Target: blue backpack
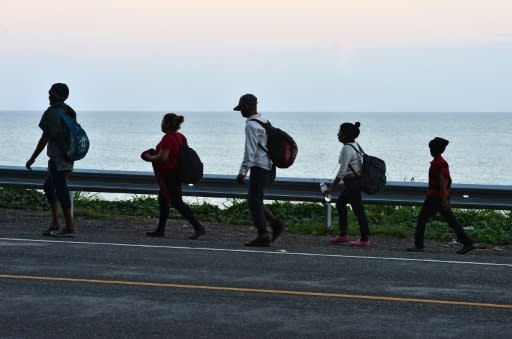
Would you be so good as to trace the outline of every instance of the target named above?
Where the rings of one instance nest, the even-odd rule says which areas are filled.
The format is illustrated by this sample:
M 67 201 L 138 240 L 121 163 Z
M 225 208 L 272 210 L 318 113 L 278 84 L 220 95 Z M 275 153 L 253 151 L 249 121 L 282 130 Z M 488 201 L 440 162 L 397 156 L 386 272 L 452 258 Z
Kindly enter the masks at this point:
M 64 109 L 59 107 L 60 108 L 56 108 L 66 128 L 65 138 L 61 140 L 60 145 L 65 154 L 67 158 L 74 161 L 79 160 L 85 157 L 88 151 L 90 143 L 89 144 L 89 139 L 86 133 L 80 125 L 75 118 L 73 118 L 67 114 Z

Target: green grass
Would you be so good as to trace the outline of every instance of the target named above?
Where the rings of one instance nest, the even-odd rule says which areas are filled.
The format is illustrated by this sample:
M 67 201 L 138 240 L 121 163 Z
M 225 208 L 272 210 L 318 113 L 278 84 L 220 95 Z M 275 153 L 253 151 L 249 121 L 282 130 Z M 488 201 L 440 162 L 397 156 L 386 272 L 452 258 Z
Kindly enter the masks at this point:
M 114 201 L 101 200 L 96 194 L 80 192 L 74 192 L 75 215 L 93 218 L 107 218 L 114 215 L 158 217 L 158 204 L 155 196 L 135 195 L 130 200 Z M 507 211 L 454 209 L 455 214 L 461 225 L 472 228 L 469 232 L 474 241 L 497 245 L 512 244 L 512 211 Z M 269 205 L 273 212 L 287 224 L 287 232 L 308 235 L 326 235 L 338 231 L 336 226 L 327 231 L 324 226 L 324 209 L 322 204 L 316 203 L 296 203 L 276 201 Z M 416 220 L 420 208 L 415 206 L 367 205 L 365 207 L 369 219 L 371 233 L 387 235 L 395 238 L 412 239 Z M 222 207 L 210 203 L 192 204 L 191 207 L 199 220 L 205 222 L 246 225 L 252 223 L 245 200 L 228 200 Z M 0 192 L 0 208 L 46 210 L 47 206 L 43 194 L 36 190 L 14 189 L 2 188 Z M 426 231 L 426 239 L 449 241 L 454 238 L 454 233 L 438 214 L 428 225 Z M 358 234 L 357 222 L 353 214 L 349 212 L 349 233 Z M 333 225 L 337 225 L 337 212 L 333 205 L 332 214 Z M 171 218 L 181 218 L 175 210 L 171 209 Z

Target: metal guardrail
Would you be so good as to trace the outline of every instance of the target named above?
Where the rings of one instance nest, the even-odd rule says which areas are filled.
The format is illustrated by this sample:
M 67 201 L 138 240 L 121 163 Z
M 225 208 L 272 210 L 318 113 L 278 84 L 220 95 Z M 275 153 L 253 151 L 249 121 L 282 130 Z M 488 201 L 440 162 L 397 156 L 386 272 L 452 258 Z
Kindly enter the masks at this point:
M 73 173 L 70 188 L 75 191 L 147 194 L 158 194 L 158 188 L 152 172 L 96 170 L 86 170 L 76 169 Z M 493 185 L 453 184 L 451 203 L 452 207 L 483 209 L 512 210 L 512 185 Z M 332 179 L 290 178 L 278 177 L 266 194 L 266 199 L 271 200 L 323 202 L 319 189 L 319 182 L 325 182 L 329 183 Z M 363 195 L 363 201 L 370 204 L 405 205 L 422 205 L 427 187 L 427 183 L 409 182 L 389 182 L 383 191 L 375 195 Z M 183 186 L 184 195 L 191 196 L 224 198 L 245 198 L 247 194 L 247 186 L 238 184 L 234 176 L 224 175 L 205 175 L 201 181 L 193 186 Z M 46 168 L 35 168 L 31 171 L 19 166 L 0 166 L 0 187 L 11 187 L 41 189 L 47 174 Z

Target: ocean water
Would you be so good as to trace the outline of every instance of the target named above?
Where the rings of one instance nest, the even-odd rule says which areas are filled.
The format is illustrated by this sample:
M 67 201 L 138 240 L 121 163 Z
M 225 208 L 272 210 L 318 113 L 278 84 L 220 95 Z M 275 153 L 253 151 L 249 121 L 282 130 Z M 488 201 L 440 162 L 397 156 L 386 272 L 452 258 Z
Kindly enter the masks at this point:
M 428 143 L 433 137 L 440 136 L 451 141 L 443 155 L 449 162 L 454 183 L 512 185 L 512 113 L 324 113 L 262 112 L 274 125 L 283 129 L 294 137 L 299 147 L 298 159 L 290 169 L 278 170 L 277 177 L 322 178 L 332 179 L 337 171 L 339 153 L 342 145 L 336 140 L 340 123 L 360 121 L 361 125 L 361 135 L 357 140 L 366 152 L 384 159 L 387 166 L 388 180 L 426 182 L 430 158 Z M 152 171 L 150 164 L 141 160 L 139 156 L 142 151 L 156 145 L 161 138 L 160 123 L 164 112 L 136 112 L 78 111 L 78 120 L 87 132 L 91 142 L 91 147 L 86 158 L 75 163 L 75 168 L 90 169 Z M 181 132 L 187 136 L 190 146 L 196 150 L 203 160 L 206 174 L 226 174 L 236 176 L 243 156 L 245 119 L 237 111 L 225 112 L 177 112 L 185 116 Z M 33 151 L 41 133 L 38 125 L 42 112 L 28 111 L 0 111 L 0 165 L 10 165 L 23 166 Z M 33 166 L 45 167 L 48 161 L 44 151 Z

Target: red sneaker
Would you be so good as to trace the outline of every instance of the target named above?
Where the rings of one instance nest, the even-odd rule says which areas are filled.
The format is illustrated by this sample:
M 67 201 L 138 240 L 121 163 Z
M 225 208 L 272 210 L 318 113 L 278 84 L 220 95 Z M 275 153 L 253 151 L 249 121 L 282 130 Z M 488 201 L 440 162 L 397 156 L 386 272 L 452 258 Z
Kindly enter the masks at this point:
M 330 239 L 330 243 L 332 244 L 345 243 L 350 241 L 350 240 L 348 235 L 344 235 L 342 236 L 338 235 Z
M 361 241 L 359 238 L 358 240 L 352 241 L 351 242 L 351 246 L 355 247 L 368 248 L 370 244 L 371 243 L 367 240 L 368 241 Z

